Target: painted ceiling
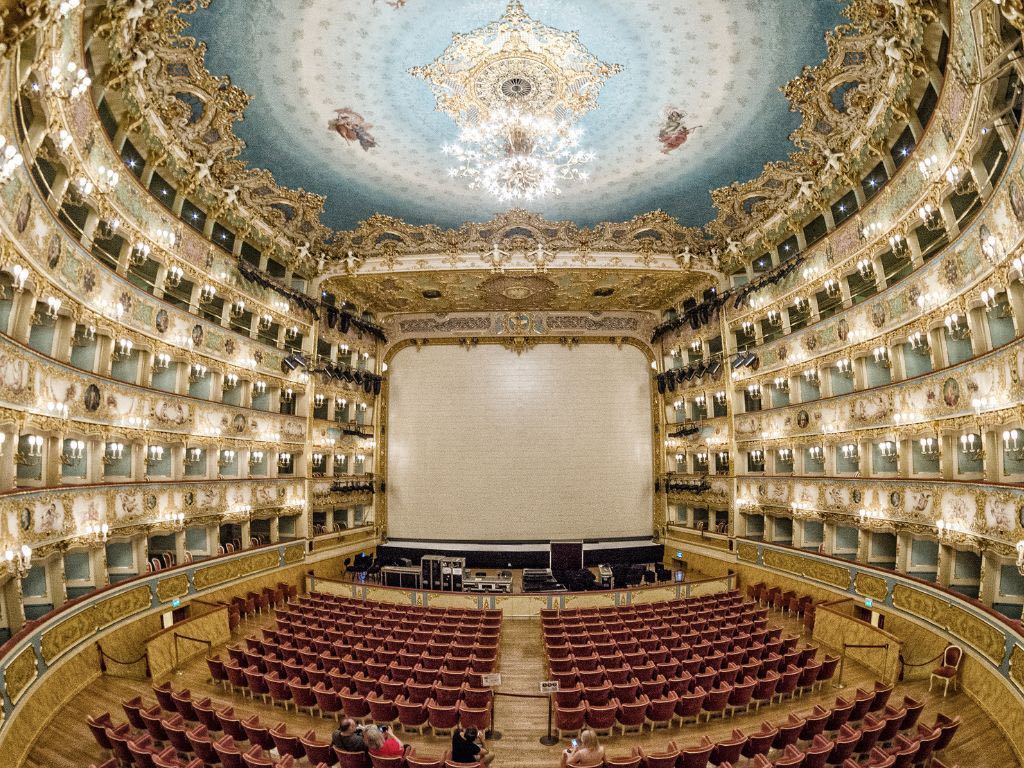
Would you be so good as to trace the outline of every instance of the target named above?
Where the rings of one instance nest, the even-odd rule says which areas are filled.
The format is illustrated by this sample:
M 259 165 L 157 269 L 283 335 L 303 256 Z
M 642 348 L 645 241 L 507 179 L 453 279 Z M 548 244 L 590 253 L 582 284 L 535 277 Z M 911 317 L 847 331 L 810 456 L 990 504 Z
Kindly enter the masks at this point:
M 351 229 L 374 213 L 393 215 L 411 224 L 451 226 L 488 219 L 510 207 L 450 177 L 442 146 L 455 140 L 459 131 L 450 117 L 438 111 L 429 85 L 408 71 L 434 61 L 451 43 L 453 34 L 470 32 L 502 17 L 506 0 L 216 0 L 190 17 L 192 35 L 207 44 L 206 67 L 215 75 L 227 75 L 253 98 L 235 132 L 247 143 L 241 159 L 272 172 L 279 183 L 326 196 L 324 224 L 336 229 Z M 571 220 L 582 226 L 627 219 L 660 208 L 687 225 L 700 226 L 714 217 L 709 190 L 757 177 L 766 162 L 783 159 L 795 149 L 787 137 L 800 122 L 779 89 L 806 66 L 820 63 L 826 56 L 825 32 L 843 22 L 841 0 L 524 0 L 525 12 L 545 25 L 579 33 L 580 43 L 599 59 L 623 67 L 603 84 L 596 108 L 581 118 L 585 147 L 596 153 L 589 183 L 566 183 L 562 195 L 521 205 L 552 220 Z

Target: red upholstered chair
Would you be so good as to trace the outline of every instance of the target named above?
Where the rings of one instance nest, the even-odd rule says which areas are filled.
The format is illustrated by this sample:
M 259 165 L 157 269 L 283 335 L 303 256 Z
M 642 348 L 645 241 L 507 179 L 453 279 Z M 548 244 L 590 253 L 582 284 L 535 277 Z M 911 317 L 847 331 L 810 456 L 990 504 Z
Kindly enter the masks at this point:
M 832 706 L 830 715 L 825 725 L 825 731 L 829 732 L 836 731 L 848 722 L 855 703 L 842 697 L 837 697 L 833 706 Z
M 563 706 L 555 703 L 555 728 L 559 738 L 563 738 L 567 734 L 572 735 L 576 734 L 583 729 L 585 720 L 586 705 L 582 703 L 572 706 Z
M 951 718 L 941 713 L 939 713 L 931 729 L 940 731 L 940 735 L 934 746 L 934 752 L 940 753 L 946 749 L 959 728 L 961 724 L 961 718 L 958 716 Z
M 228 683 L 228 679 L 224 661 L 221 658 L 219 654 L 210 657 L 206 657 L 206 661 L 210 675 L 210 681 L 218 686 L 223 687 Z
M 947 695 L 948 690 L 951 684 L 954 691 L 958 690 L 958 678 L 964 655 L 963 649 L 959 645 L 951 644 L 944 651 L 940 660 L 940 665 L 931 672 L 929 680 L 929 692 L 936 681 L 943 685 L 943 697 Z
M 802 670 L 789 664 L 781 673 L 780 680 L 776 687 L 775 697 L 781 702 L 786 697 L 793 697 L 798 686 Z
M 139 740 L 128 740 L 127 744 L 127 748 L 131 756 L 131 764 L 133 764 L 138 768 L 156 768 L 154 757 L 158 753 L 162 752 L 165 754 L 169 753 L 170 758 L 174 756 L 174 747 L 167 747 L 163 750 L 154 746 L 146 739 Z
M 467 706 L 479 708 L 482 707 L 490 707 L 493 699 L 493 691 L 489 688 L 480 688 L 471 686 L 467 683 L 462 688 L 462 700 Z
M 773 743 L 778 735 L 778 729 L 770 723 L 766 721 L 761 723 L 759 730 L 755 733 L 748 735 L 746 743 L 742 750 L 743 756 L 752 760 L 761 756 L 765 756 L 771 751 Z
M 458 723 L 459 717 L 458 705 L 443 705 L 431 699 L 426 702 L 428 720 L 432 733 L 436 736 L 442 733 L 450 734 Z
M 248 740 L 251 745 L 257 745 L 267 750 L 271 750 L 275 748 L 274 742 L 268 728 L 261 724 L 258 715 L 254 715 L 242 721 L 242 725 Z
M 389 757 L 382 756 L 370 755 L 372 768 L 401 768 L 405 763 L 405 759 L 404 755 Z M 478 763 L 475 765 L 481 765 Z
M 897 734 L 891 747 L 885 751 L 894 758 L 893 768 L 910 768 L 913 764 L 920 749 L 920 740 L 908 738 L 902 734 Z
M 892 768 L 895 764 L 895 756 L 889 755 L 882 750 L 874 747 L 870 752 L 867 761 L 859 764 L 861 768 Z M 853 762 L 848 760 L 843 764 Z
M 123 725 L 115 729 L 107 729 L 105 735 L 111 745 L 111 749 L 114 757 L 120 765 L 132 765 L 134 761 L 132 752 L 129 748 L 129 740 L 142 744 L 152 745 L 153 741 L 149 734 L 143 734 L 131 740 L 127 723 Z
M 681 724 L 689 722 L 697 722 L 703 707 L 703 703 L 707 695 L 705 690 L 701 687 L 697 687 L 695 690 L 689 693 L 679 695 L 679 700 L 676 709 L 676 716 Z
M 248 680 L 245 674 L 245 669 L 234 661 L 225 662 L 225 671 L 227 675 L 227 686 L 230 691 L 240 690 L 245 694 L 248 690 Z
M 359 722 L 364 722 L 370 720 L 370 713 L 369 706 L 365 697 L 348 689 L 344 689 L 339 695 L 345 716 L 353 719 Z
M 679 750 L 670 742 L 667 752 L 647 752 L 641 747 L 637 749 L 638 755 L 641 758 L 644 768 L 675 768 L 680 756 Z
M 268 673 L 265 678 L 268 687 L 271 700 L 274 705 L 283 705 L 287 712 L 290 703 L 292 702 L 292 697 L 287 680 L 279 672 Z
M 330 689 L 322 683 L 318 683 L 313 687 L 312 691 L 319 710 L 324 717 L 333 716 L 336 721 L 339 720 L 339 713 L 343 710 L 343 705 L 340 697 L 336 691 Z
M 469 707 L 464 701 L 457 704 L 459 723 L 462 728 L 475 728 L 481 732 L 488 730 L 491 724 L 490 711 L 490 707 Z
M 165 718 L 161 721 L 170 743 L 178 752 L 187 754 L 192 752 L 192 746 L 186 732 L 188 727 L 184 718 L 179 714 L 175 714 L 169 718 Z
M 642 731 L 645 724 L 650 701 L 646 696 L 642 696 L 633 701 L 627 702 L 620 701 L 616 720 L 623 735 L 629 730 Z
M 900 730 L 908 730 L 917 724 L 921 713 L 924 707 L 924 702 L 915 699 L 909 696 L 904 696 L 903 701 L 903 707 L 906 711 L 903 722 L 901 723 Z
M 145 724 L 148 735 L 157 743 L 161 743 L 167 740 L 167 735 L 163 728 L 161 717 L 162 713 L 159 705 L 154 705 L 151 709 L 140 709 L 141 716 Z
M 577 684 L 567 689 L 560 689 L 554 694 L 555 700 L 555 705 L 568 708 L 574 707 L 582 701 L 584 693 L 584 689 L 581 684 Z
M 884 728 L 885 721 L 872 715 L 866 715 L 861 725 L 861 737 L 855 749 L 858 754 L 864 755 L 870 752 L 877 742 L 882 729 Z
M 750 705 L 752 701 L 753 693 L 758 681 L 752 678 L 747 679 L 745 678 L 733 685 L 731 693 L 727 703 L 726 710 L 731 717 L 739 710 L 749 711 Z
M 273 740 L 278 754 L 282 756 L 291 755 L 297 759 L 301 759 L 305 757 L 305 752 L 298 736 L 289 734 L 285 723 L 279 722 L 270 730 L 270 734 Z M 308 731 L 305 736 L 315 736 L 315 731 Z
M 703 736 L 698 744 L 691 746 L 687 746 L 680 748 L 674 742 L 670 742 L 670 746 L 679 750 L 679 759 L 677 764 L 678 768 L 705 768 L 709 760 L 715 745 L 708 737 Z
M 640 768 L 643 759 L 640 755 L 638 751 L 634 751 L 634 753 L 630 755 L 616 756 L 606 755 L 605 761 L 604 765 L 608 768 Z
M 867 713 L 873 702 L 875 695 L 874 691 L 868 691 L 858 688 L 855 693 L 854 700 L 854 705 L 848 721 L 855 723 L 861 721 Z
M 755 706 L 755 710 L 758 710 L 762 704 L 766 705 L 770 704 L 774 696 L 781 677 L 777 672 L 769 672 L 764 677 L 757 680 L 751 695 L 751 700 Z
M 786 746 L 781 755 L 777 755 L 773 763 L 774 768 L 798 768 L 803 765 L 805 758 L 805 754 L 791 744 Z
M 804 757 L 803 768 L 826 768 L 826 764 L 834 748 L 834 743 L 820 734 L 814 736 L 809 745 L 805 748 Z
M 241 718 L 235 714 L 233 707 L 225 707 L 217 710 L 217 716 L 225 734 L 229 736 L 236 741 L 242 741 L 247 740 L 247 735 L 241 722 Z
M 773 743 L 774 749 L 783 749 L 787 746 L 796 744 L 804 727 L 805 721 L 803 718 L 795 714 L 791 713 L 786 720 L 778 724 L 778 733 Z
M 829 758 L 828 762 L 835 765 L 839 765 L 852 756 L 861 737 L 861 732 L 844 723 L 838 730 L 834 738 L 834 748 Z
M 270 698 L 270 691 L 266 679 L 266 675 L 259 671 L 257 667 L 255 665 L 244 668 L 244 672 L 251 698 L 259 696 L 265 704 Z
M 287 684 L 291 695 L 291 699 L 297 711 L 300 709 L 308 711 L 311 717 L 314 713 L 314 710 L 318 708 L 318 703 L 310 685 L 301 681 L 298 677 L 294 677 L 288 680 Z
M 110 716 L 109 712 L 105 712 L 97 716 L 90 715 L 86 718 L 89 729 L 98 745 L 105 752 L 112 753 L 112 745 L 106 733 L 107 729 L 116 731 L 117 729 Z M 122 729 L 126 736 L 129 730 L 128 726 Z
M 668 693 L 651 699 L 646 712 L 646 721 L 650 726 L 652 731 L 658 727 L 669 727 L 675 716 L 675 712 L 679 699 L 678 695 L 673 691 L 669 691 Z
M 170 682 L 165 682 L 158 685 L 153 685 L 152 687 L 154 694 L 161 709 L 166 712 L 173 713 L 178 712 L 174 703 L 171 685 Z
M 584 686 L 584 697 L 589 705 L 602 705 L 608 703 L 612 698 L 612 685 L 606 682 L 602 685 L 588 686 Z
M 732 731 L 731 736 L 718 741 L 715 745 L 708 761 L 716 766 L 720 766 L 727 763 L 732 764 L 738 763 L 742 755 L 744 748 L 748 742 L 748 738 L 742 731 L 737 729 Z
M 617 711 L 619 706 L 617 701 L 612 700 L 605 704 L 599 705 L 592 704 L 588 701 L 586 705 L 585 722 L 588 727 L 597 733 L 610 735 L 616 721 Z
M 194 709 L 191 691 L 187 690 L 172 691 L 172 700 L 175 706 L 176 712 L 182 716 L 185 720 L 192 722 L 198 722 L 198 717 Z
M 811 711 L 804 716 L 805 724 L 801 732 L 800 739 L 807 741 L 811 740 L 817 735 L 823 733 L 826 724 L 832 710 L 824 708 L 819 705 L 815 705 Z
M 443 768 L 443 764 L 446 756 L 436 757 L 418 754 L 413 746 L 407 752 L 405 756 L 406 764 L 408 768 Z
M 318 740 L 314 732 L 310 731 L 306 735 L 299 737 L 300 742 L 310 765 L 315 766 L 322 765 L 330 767 L 336 764 L 338 759 L 336 754 L 332 746 L 329 742 L 325 742 Z
M 214 733 L 220 733 L 223 729 L 217 711 L 218 705 L 207 698 L 192 702 L 200 724 L 206 727 L 207 731 Z
M 358 752 L 349 752 L 335 748 L 334 750 L 341 768 L 372 768 L 368 754 L 362 751 Z
M 411 701 L 404 696 L 400 696 L 395 700 L 395 704 L 398 714 L 398 719 L 404 731 L 415 730 L 422 735 L 423 727 L 428 723 L 428 716 L 425 703 L 415 702 Z
M 868 712 L 878 712 L 883 710 L 887 704 L 892 692 L 894 688 L 894 684 L 885 684 L 877 681 L 874 685 L 874 695 L 871 706 L 869 708 Z
M 840 660 L 839 656 L 826 654 L 823 660 L 815 682 L 815 688 L 819 690 L 823 687 L 824 683 L 829 682 L 834 678 Z
M 213 765 L 220 762 L 219 758 L 213 747 L 213 740 L 210 735 L 209 731 L 204 725 L 200 725 L 195 728 L 187 731 L 187 736 L 191 744 L 193 753 L 206 765 Z
M 723 715 L 732 692 L 732 686 L 727 684 L 719 684 L 708 692 L 702 705 L 702 710 L 708 723 L 713 715 Z

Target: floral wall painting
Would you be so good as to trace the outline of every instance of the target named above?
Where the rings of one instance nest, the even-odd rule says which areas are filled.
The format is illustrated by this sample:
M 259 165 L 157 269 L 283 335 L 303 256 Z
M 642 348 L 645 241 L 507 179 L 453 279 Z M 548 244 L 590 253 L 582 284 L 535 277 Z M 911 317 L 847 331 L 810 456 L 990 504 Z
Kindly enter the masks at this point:
M 335 109 L 335 117 L 328 122 L 328 129 L 334 131 L 348 142 L 357 141 L 365 152 L 378 145 L 370 130 L 373 126 L 367 122 L 359 113 L 347 108 Z
M 692 133 L 703 126 L 699 125 L 688 126 L 686 113 L 675 107 L 668 107 L 665 111 L 665 117 L 657 138 L 662 145 L 661 154 L 669 154 L 686 143 Z

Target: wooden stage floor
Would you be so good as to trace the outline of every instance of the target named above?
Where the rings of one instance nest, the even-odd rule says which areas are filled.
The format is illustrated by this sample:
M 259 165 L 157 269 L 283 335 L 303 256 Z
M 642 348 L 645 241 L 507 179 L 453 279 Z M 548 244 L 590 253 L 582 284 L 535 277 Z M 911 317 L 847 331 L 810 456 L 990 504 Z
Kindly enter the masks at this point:
M 117 723 L 125 720 L 120 701 L 141 694 L 149 705 L 155 701 L 150 681 L 103 676 L 60 708 L 42 731 L 24 764 L 33 768 L 85 768 L 103 758 L 85 723 L 86 715 L 109 711 Z M 963 724 L 943 757 L 947 765 L 966 767 L 981 765 L 1002 766 L 1019 765 L 1005 737 L 966 694 L 952 694 L 947 698 L 927 692 L 927 682 L 899 683 L 891 699 L 898 702 L 905 693 L 927 702 L 920 721 L 932 723 L 938 711 L 963 717 Z M 874 676 L 861 666 L 847 663 L 844 692 L 826 686 L 824 690 L 762 711 L 702 724 L 602 739 L 610 755 L 625 754 L 635 745 L 655 752 L 672 739 L 681 744 L 695 743 L 704 733 L 713 739 L 729 735 L 735 727 L 751 733 L 765 720 L 779 721 L 790 712 L 809 711 L 817 702 L 829 706 L 839 692 L 850 696 L 857 685 L 872 685 Z M 547 702 L 539 699 L 497 697 L 495 724 L 504 737 L 488 744 L 497 756 L 495 765 L 557 767 L 564 744 L 548 747 L 538 743 L 547 726 Z M 538 619 L 509 620 L 503 622 L 500 663 L 503 682 L 499 692 L 538 693 L 538 682 L 546 678 L 540 627 Z M 314 728 L 322 738 L 328 738 L 335 725 L 334 721 L 243 699 L 240 693 L 228 693 L 207 682 L 209 672 L 201 655 L 171 678 L 174 688 L 189 688 L 197 698 L 208 696 L 236 707 L 236 713 L 257 713 L 264 723 L 286 722 L 291 733 L 301 733 Z M 427 755 L 440 755 L 450 743 L 448 737 L 398 733 L 399 737 Z M 241 625 L 235 639 L 253 632 L 272 619 L 259 617 Z M 772 612 L 769 621 L 783 625 L 790 632 L 800 633 L 799 624 Z

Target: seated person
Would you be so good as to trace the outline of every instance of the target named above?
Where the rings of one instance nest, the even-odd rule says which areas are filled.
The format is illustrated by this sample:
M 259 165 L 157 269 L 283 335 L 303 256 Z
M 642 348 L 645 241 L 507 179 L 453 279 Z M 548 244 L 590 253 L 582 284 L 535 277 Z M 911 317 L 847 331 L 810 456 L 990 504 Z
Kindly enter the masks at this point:
M 355 721 L 350 718 L 345 718 L 340 721 L 339 728 L 335 730 L 332 734 L 331 742 L 334 747 L 343 751 L 356 753 L 368 751 L 363 736 L 362 728 L 358 727 Z
M 600 745 L 596 734 L 593 730 L 585 729 L 580 732 L 578 745 L 569 748 L 564 750 L 561 763 L 563 768 L 571 767 L 584 768 L 592 768 L 603 765 L 605 758 L 604 748 Z
M 454 763 L 469 764 L 478 763 L 487 766 L 493 762 L 494 756 L 484 745 L 482 736 L 476 729 L 471 727 L 464 730 L 458 727 L 453 730 L 452 739 L 451 756 L 450 761 Z
M 386 757 L 399 757 L 403 756 L 405 749 L 401 741 L 391 733 L 387 725 L 380 727 L 371 725 L 363 730 L 363 739 L 371 756 Z

